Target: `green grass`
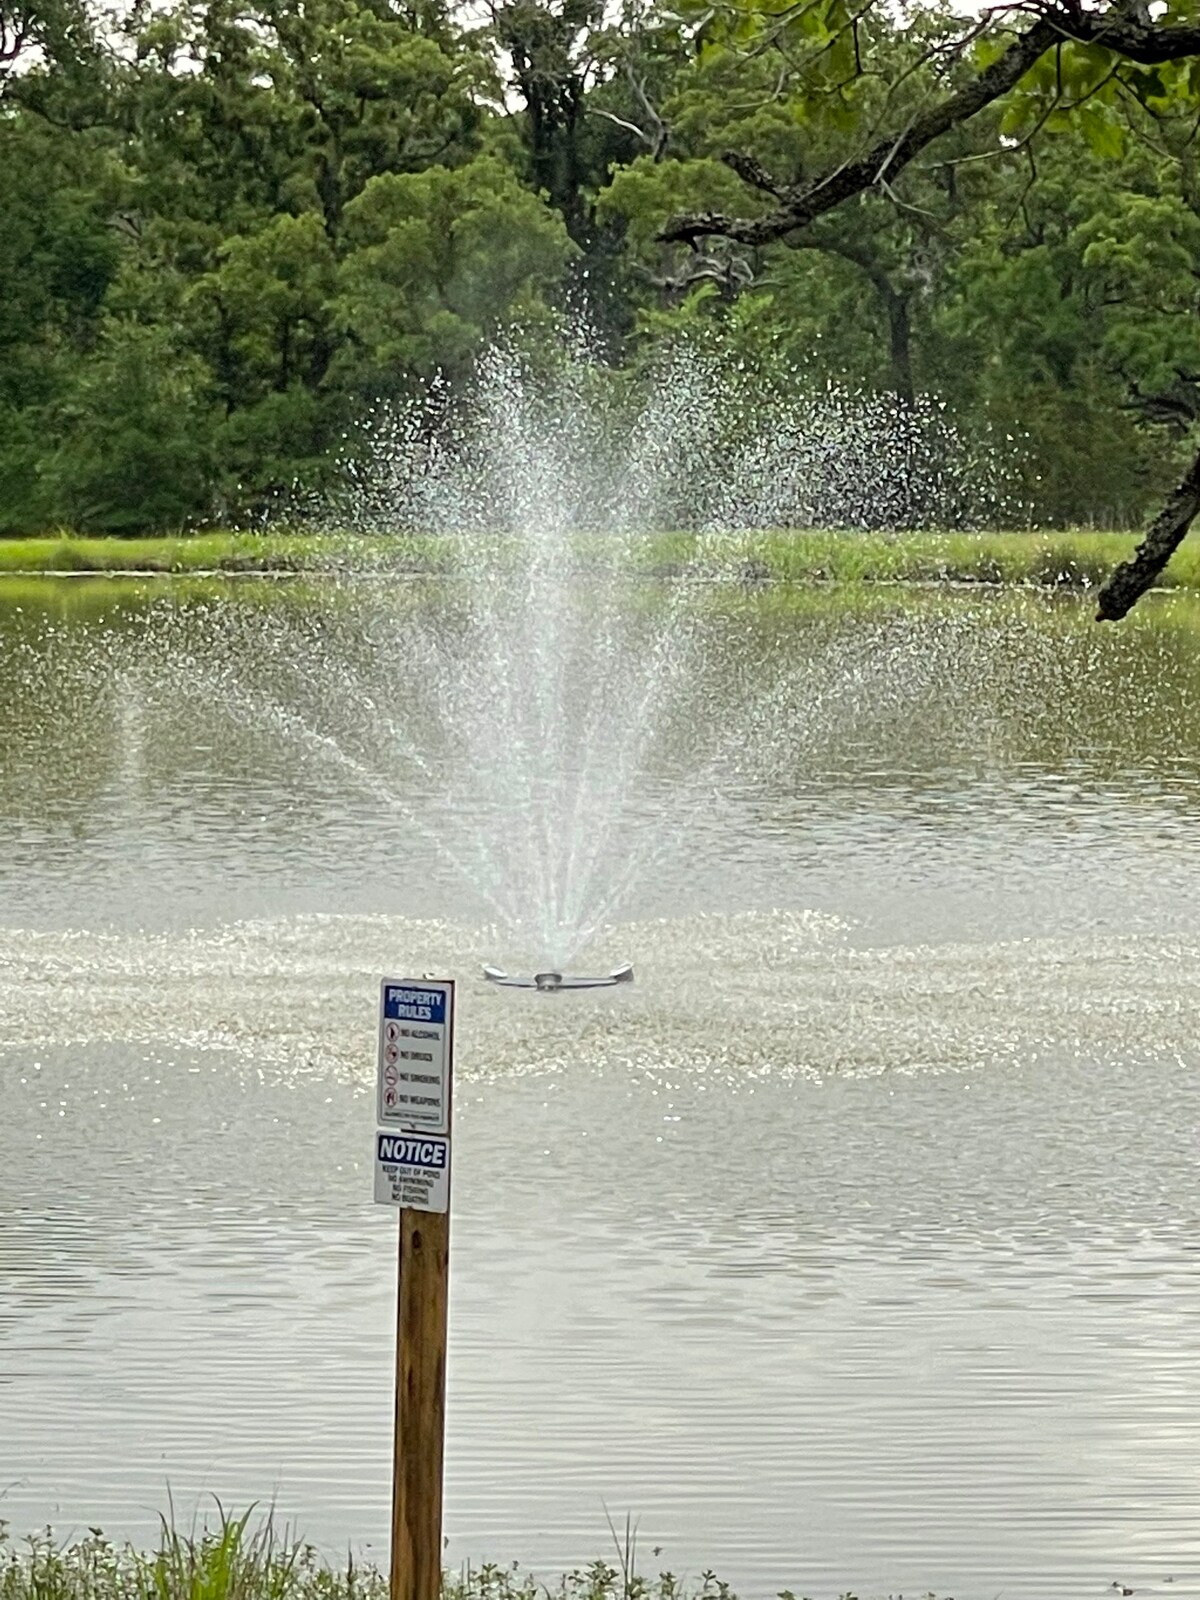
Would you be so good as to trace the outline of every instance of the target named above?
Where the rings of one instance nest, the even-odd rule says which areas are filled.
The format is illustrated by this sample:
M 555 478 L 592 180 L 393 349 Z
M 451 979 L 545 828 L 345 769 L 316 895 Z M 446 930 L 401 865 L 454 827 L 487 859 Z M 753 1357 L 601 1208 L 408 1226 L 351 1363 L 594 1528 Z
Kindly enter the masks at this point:
M 664 532 L 633 544 L 634 569 L 647 576 L 703 575 L 739 577 L 749 581 L 861 583 L 898 582 L 958 582 L 1084 589 L 1097 586 L 1135 546 L 1136 534 L 1085 530 L 959 533 L 915 532 L 894 534 L 803 530 L 702 536 Z M 389 570 L 434 573 L 455 565 L 447 539 L 432 535 L 389 536 L 275 531 L 255 534 L 223 532 L 140 539 L 88 538 L 64 534 L 54 538 L 0 539 L 0 573 L 285 573 Z M 1163 576 L 1163 587 L 1200 589 L 1200 541 L 1182 547 Z M 582 536 L 574 542 L 576 561 L 605 564 L 614 544 L 601 536 Z
M 399 538 L 379 536 L 337 535 L 277 531 L 266 533 L 217 532 L 146 538 L 92 538 L 64 533 L 52 538 L 0 538 L 0 573 L 20 574 L 159 573 L 165 574 L 313 572 L 347 567 L 367 569 L 402 564 L 424 571 L 438 571 L 440 553 L 434 540 L 417 536 Z
M 185 1534 L 164 1517 L 157 1549 L 150 1551 L 108 1541 L 97 1527 L 68 1542 L 57 1541 L 50 1529 L 16 1543 L 0 1521 L 0 1600 L 388 1600 L 387 1576 L 369 1563 L 326 1564 L 314 1547 L 281 1530 L 269 1514 L 253 1522 L 253 1508 L 240 1516 L 230 1516 L 218 1506 L 216 1519 Z M 623 1538 L 614 1531 L 615 1561 L 599 1559 L 549 1582 L 513 1566 L 483 1565 L 445 1574 L 442 1600 L 736 1600 L 728 1586 L 708 1571 L 689 1581 L 667 1571 L 645 1578 L 636 1570 L 636 1539 L 627 1527 Z M 781 1600 L 797 1600 L 790 1591 L 782 1591 Z
M 1140 536 L 1130 533 L 1084 530 L 958 533 L 946 532 L 828 532 L 818 531 L 764 532 L 699 540 L 681 535 L 665 535 L 655 542 L 665 558 L 664 570 L 683 570 L 692 561 L 701 567 L 742 562 L 746 579 L 846 583 L 966 583 L 1084 589 L 1099 586 L 1118 563 L 1131 554 Z M 1164 577 L 1164 585 L 1200 588 L 1200 544 L 1180 550 Z

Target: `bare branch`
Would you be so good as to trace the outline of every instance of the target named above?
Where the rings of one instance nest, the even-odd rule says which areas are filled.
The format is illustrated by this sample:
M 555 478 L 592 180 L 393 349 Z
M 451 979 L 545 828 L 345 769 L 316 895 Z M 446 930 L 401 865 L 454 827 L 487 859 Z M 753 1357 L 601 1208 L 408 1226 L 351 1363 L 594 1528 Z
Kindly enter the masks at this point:
M 906 201 L 899 196 L 886 178 L 881 177 L 880 186 L 890 201 L 899 211 L 907 213 L 917 219 L 925 228 L 941 237 L 946 237 L 946 232 L 939 219 L 934 212 Z
M 668 126 L 647 95 L 644 82 L 634 71 L 628 59 L 625 63 L 625 75 L 630 89 L 653 133 L 652 137 L 643 136 L 651 149 L 653 158 L 656 162 L 660 160 L 668 144 L 670 133 Z
M 639 126 L 605 109 L 587 104 L 584 109 L 589 114 L 600 118 L 630 133 L 643 143 L 649 148 L 653 148 L 654 140 Z

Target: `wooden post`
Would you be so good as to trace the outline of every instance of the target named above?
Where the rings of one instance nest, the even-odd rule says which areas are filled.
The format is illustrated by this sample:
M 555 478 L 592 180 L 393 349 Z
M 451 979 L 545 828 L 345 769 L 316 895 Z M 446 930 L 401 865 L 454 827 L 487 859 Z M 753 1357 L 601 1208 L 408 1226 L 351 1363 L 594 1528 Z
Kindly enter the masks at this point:
M 403 1208 L 399 1220 L 398 1305 L 390 1600 L 439 1600 L 442 1580 L 442 1518 L 449 1263 L 449 1215 Z
M 448 1305 L 454 1009 L 454 981 L 425 978 L 381 981 L 376 1117 L 385 1127 L 375 1134 L 374 1186 L 375 1202 L 399 1207 L 399 1227 L 390 1600 L 440 1600 L 442 1581 L 442 1519 Z

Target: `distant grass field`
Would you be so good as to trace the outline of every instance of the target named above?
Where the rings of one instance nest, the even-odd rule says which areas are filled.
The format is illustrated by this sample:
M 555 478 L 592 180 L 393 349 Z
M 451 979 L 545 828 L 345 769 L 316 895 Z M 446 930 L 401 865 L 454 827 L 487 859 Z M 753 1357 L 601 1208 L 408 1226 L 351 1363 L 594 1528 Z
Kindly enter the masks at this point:
M 754 581 L 858 583 L 887 582 L 946 582 L 1037 585 L 1081 589 L 1098 586 L 1117 563 L 1133 552 L 1137 534 L 1080 530 L 1024 532 L 936 533 L 932 532 L 883 533 L 802 531 L 698 535 L 665 532 L 634 543 L 634 569 L 649 575 L 731 575 Z M 167 537 L 128 539 L 75 537 L 0 539 L 0 573 L 279 573 L 397 569 L 433 573 L 456 564 L 448 540 L 434 535 L 395 536 L 271 531 L 266 533 L 215 532 Z M 1163 587 L 1200 589 L 1200 543 L 1185 543 L 1163 575 Z M 581 535 L 574 543 L 574 560 L 603 564 L 614 546 L 602 535 Z
M 0 572 L 17 574 L 134 572 L 165 573 L 310 571 L 343 564 L 348 559 L 382 561 L 395 547 L 393 541 L 296 533 L 211 532 L 186 535 L 137 538 L 84 537 L 64 533 L 54 537 L 0 538 Z

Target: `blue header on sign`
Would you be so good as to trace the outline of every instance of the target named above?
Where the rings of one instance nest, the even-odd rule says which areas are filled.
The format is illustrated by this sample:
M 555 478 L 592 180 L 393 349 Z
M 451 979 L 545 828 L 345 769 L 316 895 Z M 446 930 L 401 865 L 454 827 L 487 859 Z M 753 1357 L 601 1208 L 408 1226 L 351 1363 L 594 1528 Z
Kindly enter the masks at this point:
M 393 1134 L 380 1131 L 376 1133 L 377 1143 L 377 1159 L 384 1163 L 444 1171 L 448 1166 L 449 1144 L 446 1138 L 407 1134 Z
M 384 1018 L 388 1020 L 411 1020 L 445 1024 L 446 1018 L 446 991 L 439 989 L 431 989 L 419 986 L 403 986 L 386 984 L 384 988 L 383 1007 Z

